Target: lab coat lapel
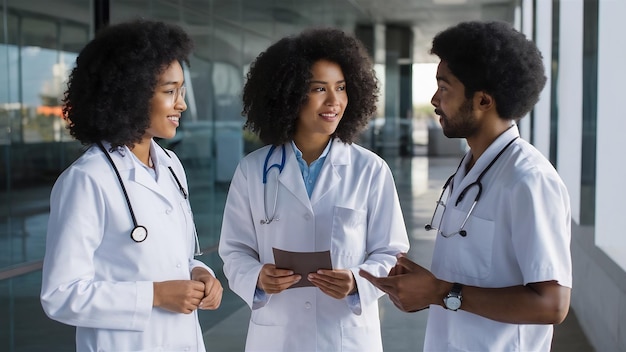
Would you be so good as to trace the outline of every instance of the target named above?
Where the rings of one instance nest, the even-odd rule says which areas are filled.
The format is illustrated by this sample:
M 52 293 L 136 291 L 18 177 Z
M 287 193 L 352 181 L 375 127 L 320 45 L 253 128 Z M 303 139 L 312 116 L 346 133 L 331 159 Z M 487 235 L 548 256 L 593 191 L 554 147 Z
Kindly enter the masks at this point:
M 453 192 L 454 198 L 456 200 L 461 191 L 471 184 L 477 181 L 480 175 L 496 157 L 501 150 L 514 138 L 519 135 L 519 131 L 515 125 L 501 134 L 483 153 L 472 168 L 466 173 L 466 168 L 471 158 L 471 150 L 466 153 L 462 165 L 460 166 L 454 179 L 454 190 Z M 493 172 L 498 165 L 493 165 L 492 168 L 487 172 Z M 470 198 L 474 198 L 473 192 Z M 471 195 L 466 193 L 466 197 Z M 486 187 L 483 183 L 482 187 Z
M 311 203 L 310 201 L 304 184 L 299 166 L 291 144 L 287 143 L 284 144 L 286 155 L 285 165 L 282 173 L 280 174 L 279 179 L 280 183 L 288 190 L 308 209 L 312 211 Z M 276 148 L 272 156 L 272 160 L 277 160 L 278 164 L 280 161 L 281 148 Z M 273 162 L 269 163 L 273 165 Z
M 349 165 L 351 156 L 349 147 L 339 140 L 334 140 L 330 150 L 323 165 L 317 180 L 311 196 L 311 204 L 315 204 L 338 185 L 342 178 L 337 167 L 343 165 Z
M 152 191 L 158 195 L 169 204 L 172 205 L 167 196 L 163 191 L 163 189 L 149 173 L 139 168 L 133 160 L 130 150 L 126 148 L 124 155 L 116 152 L 110 154 L 118 169 L 123 180 L 127 180 L 130 182 L 134 182 Z M 167 165 L 163 162 L 169 162 L 165 158 L 161 157 L 161 153 L 157 152 L 159 162 L 156 164 L 159 165 L 159 178 L 163 183 L 168 181 L 169 172 Z
M 157 185 L 153 190 L 158 193 L 171 205 L 173 205 L 172 200 L 180 199 L 172 196 L 170 191 L 169 195 L 163 192 L 167 189 L 178 189 L 179 187 L 177 182 L 169 168 L 175 169 L 173 165 L 171 157 L 166 154 L 164 150 L 153 141 L 153 152 L 157 157 L 158 161 L 155 166 L 157 166 L 159 171 L 158 178 L 156 181 Z M 153 183 L 155 182 L 151 175 L 148 175 Z M 180 179 L 183 175 L 177 175 Z M 180 194 L 181 198 L 182 194 Z
M 463 189 L 473 182 L 472 175 L 472 169 L 468 175 L 466 175 L 467 165 L 471 157 L 471 151 L 468 151 L 465 155 L 457 170 L 455 175 L 452 181 L 453 186 L 451 194 L 450 192 L 451 199 L 457 199 L 458 195 L 461 191 Z

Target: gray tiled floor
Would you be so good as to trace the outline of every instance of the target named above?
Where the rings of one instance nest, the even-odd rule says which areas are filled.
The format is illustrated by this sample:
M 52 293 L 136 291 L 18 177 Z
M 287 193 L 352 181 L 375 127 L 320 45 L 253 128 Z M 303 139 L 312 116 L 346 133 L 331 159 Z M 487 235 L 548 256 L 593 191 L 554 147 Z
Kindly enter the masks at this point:
M 411 242 L 409 257 L 425 267 L 430 267 L 435 236 L 430 232 L 425 231 L 423 225 L 429 220 L 432 213 L 432 207 L 439 195 L 440 189 L 448 175 L 452 173 L 458 164 L 459 159 L 455 157 L 441 158 L 415 157 L 411 158 L 387 158 L 394 174 Z M 405 313 L 398 310 L 386 296 L 379 301 L 381 313 L 381 322 L 384 350 L 387 352 L 422 351 L 427 315 L 427 310 L 415 313 Z M 246 306 L 242 306 L 230 316 L 206 332 L 205 337 L 207 348 L 225 352 L 243 351 L 250 312 Z M 553 342 L 553 352 L 589 352 L 593 350 L 579 326 L 574 312 L 571 310 L 565 322 L 555 327 L 555 336 Z

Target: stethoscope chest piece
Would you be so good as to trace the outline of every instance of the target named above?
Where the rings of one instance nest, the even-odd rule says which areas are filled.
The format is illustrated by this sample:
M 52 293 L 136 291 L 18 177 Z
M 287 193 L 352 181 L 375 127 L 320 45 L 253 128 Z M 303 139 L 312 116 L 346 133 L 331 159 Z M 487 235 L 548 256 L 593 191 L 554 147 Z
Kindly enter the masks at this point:
M 132 231 L 131 230 L 130 236 L 132 240 L 138 243 L 142 242 L 147 238 L 148 234 L 147 228 L 141 225 L 136 225 Z

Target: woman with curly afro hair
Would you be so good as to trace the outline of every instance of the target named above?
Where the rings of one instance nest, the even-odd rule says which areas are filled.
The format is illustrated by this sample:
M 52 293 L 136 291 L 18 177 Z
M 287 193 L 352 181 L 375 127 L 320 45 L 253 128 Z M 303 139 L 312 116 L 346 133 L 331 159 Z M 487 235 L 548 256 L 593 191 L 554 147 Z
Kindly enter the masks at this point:
M 372 63 L 363 46 L 358 40 L 338 29 L 317 28 L 279 40 L 258 56 L 251 66 L 243 92 L 243 112 L 247 117 L 246 127 L 257 133 L 266 146 L 249 154 L 238 165 L 230 185 L 223 219 L 219 251 L 230 286 L 252 309 L 246 345 L 246 351 L 382 351 L 378 304 L 382 292 L 357 275 L 360 269 L 385 276 L 396 262 L 396 255 L 408 250 L 408 239 L 393 178 L 388 165 L 374 153 L 353 143 L 375 112 L 378 89 Z M 274 257 L 274 251 L 292 251 L 297 268 Z M 305 264 L 305 252 L 315 252 L 326 257 L 326 262 Z
M 88 147 L 84 154 L 60 175 L 52 189 L 41 295 L 42 307 L 50 318 L 76 327 L 76 351 L 131 351 L 182 350 L 205 351 L 204 343 L 196 309 L 216 309 L 221 303 L 222 287 L 210 268 L 193 257 L 198 244 L 188 196 L 185 171 L 175 154 L 160 147 L 153 138 L 173 138 L 182 113 L 187 108 L 182 63 L 187 63 L 192 47 L 192 41 L 180 27 L 154 21 L 136 20 L 103 28 L 79 54 L 69 79 L 64 101 L 64 111 L 71 135 Z

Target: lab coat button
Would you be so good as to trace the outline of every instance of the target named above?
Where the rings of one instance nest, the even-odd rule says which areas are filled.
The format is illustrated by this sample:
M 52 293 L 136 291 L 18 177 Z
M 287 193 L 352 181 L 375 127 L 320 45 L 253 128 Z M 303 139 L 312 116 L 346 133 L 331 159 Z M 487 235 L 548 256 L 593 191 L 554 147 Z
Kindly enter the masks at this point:
M 178 268 L 182 267 L 181 266 L 181 264 L 179 263 L 175 266 Z
M 306 302 L 305 304 L 305 308 L 307 309 L 311 309 L 312 306 L 310 302 Z
M 308 221 L 309 220 L 311 219 L 311 215 L 307 213 L 307 214 L 304 215 L 304 219 Z
M 167 215 L 171 214 L 172 210 L 173 209 L 166 209 L 166 214 L 169 214 Z

